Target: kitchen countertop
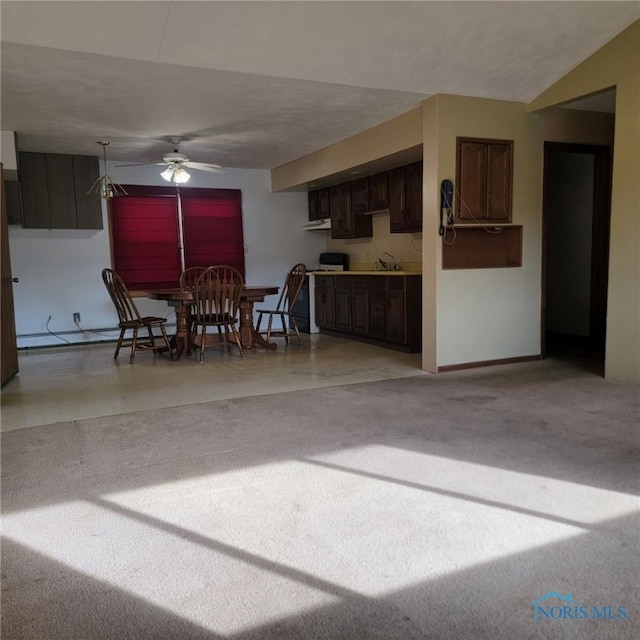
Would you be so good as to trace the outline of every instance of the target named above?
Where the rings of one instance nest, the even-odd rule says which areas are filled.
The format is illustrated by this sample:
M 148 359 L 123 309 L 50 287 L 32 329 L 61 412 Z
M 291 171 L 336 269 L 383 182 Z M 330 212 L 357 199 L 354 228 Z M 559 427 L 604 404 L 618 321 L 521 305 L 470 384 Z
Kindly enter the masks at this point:
M 367 275 L 386 276 L 384 275 L 394 276 L 421 275 L 421 272 L 402 270 L 391 270 L 387 271 L 379 270 L 356 270 L 352 271 L 311 271 L 310 273 L 317 275 L 341 276 L 346 275 Z

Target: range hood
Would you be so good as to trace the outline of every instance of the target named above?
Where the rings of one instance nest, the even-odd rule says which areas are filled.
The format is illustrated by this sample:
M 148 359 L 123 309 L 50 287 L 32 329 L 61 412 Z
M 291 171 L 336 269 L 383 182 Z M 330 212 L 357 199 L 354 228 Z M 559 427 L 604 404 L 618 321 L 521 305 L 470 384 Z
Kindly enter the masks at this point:
M 305 230 L 331 230 L 331 221 L 330 217 L 325 219 L 310 221 L 302 228 Z

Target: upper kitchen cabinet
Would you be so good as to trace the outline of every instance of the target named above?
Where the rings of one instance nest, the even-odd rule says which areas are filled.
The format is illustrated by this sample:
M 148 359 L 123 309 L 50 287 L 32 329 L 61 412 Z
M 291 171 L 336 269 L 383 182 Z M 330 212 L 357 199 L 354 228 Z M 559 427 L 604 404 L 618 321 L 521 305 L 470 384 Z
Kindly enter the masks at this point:
M 364 177 L 352 182 L 352 209 L 354 214 L 362 214 L 380 212 L 388 210 L 389 206 L 389 175 L 387 171 L 370 176 Z
M 372 237 L 373 233 L 372 217 L 367 215 L 354 214 L 352 206 L 352 183 L 343 183 L 329 188 L 330 199 L 331 231 L 332 238 L 337 239 Z
M 22 196 L 22 223 L 24 228 L 67 229 L 102 229 L 102 210 L 100 197 L 86 195 L 99 175 L 99 162 L 97 157 L 60 154 L 51 154 L 19 152 L 19 172 Z
M 423 162 L 418 162 L 394 169 L 389 172 L 389 197 L 390 233 L 410 233 L 422 231 L 422 200 Z
M 308 192 L 308 217 L 309 221 L 322 220 L 330 218 L 329 201 L 329 188 L 325 188 Z
M 458 137 L 457 142 L 456 165 L 456 191 L 455 208 L 458 221 L 466 224 L 481 223 L 511 223 L 512 214 L 513 140 L 495 140 Z

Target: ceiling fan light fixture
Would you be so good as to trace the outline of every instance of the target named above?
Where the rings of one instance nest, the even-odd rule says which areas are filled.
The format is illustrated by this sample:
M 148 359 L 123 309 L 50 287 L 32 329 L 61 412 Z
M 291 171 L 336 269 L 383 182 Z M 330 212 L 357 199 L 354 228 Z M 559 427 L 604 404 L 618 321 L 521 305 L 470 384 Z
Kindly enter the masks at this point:
M 173 178 L 174 170 L 173 166 L 169 166 L 169 167 L 160 173 L 161 177 L 168 182 L 171 182 Z
M 174 172 L 174 182 L 178 184 L 183 184 L 189 181 L 190 175 L 184 168 L 180 166 L 180 167 L 176 168 Z
M 168 182 L 172 182 L 176 184 L 182 184 L 186 183 L 190 179 L 190 175 L 181 165 L 176 163 L 171 165 L 160 174 L 162 178 Z

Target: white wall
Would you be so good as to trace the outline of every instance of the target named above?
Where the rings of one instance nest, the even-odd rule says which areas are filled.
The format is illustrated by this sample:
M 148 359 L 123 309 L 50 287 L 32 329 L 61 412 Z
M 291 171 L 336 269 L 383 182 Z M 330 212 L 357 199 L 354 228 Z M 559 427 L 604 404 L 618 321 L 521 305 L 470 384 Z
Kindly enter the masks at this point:
M 541 239 L 542 145 L 539 120 L 528 115 L 524 104 L 454 96 L 439 96 L 438 135 L 438 185 L 432 185 L 433 176 L 429 178 L 423 236 L 427 237 L 423 251 L 423 276 L 435 272 L 436 284 L 434 312 L 437 329 L 437 367 L 444 367 L 536 356 L 540 354 L 541 292 Z M 456 180 L 456 136 L 514 140 L 512 223 L 523 226 L 522 267 L 446 270 L 442 269 L 442 244 L 437 234 L 439 215 L 439 194 L 436 190 L 443 179 Z M 435 255 L 426 249 L 436 246 Z M 428 147 L 430 141 L 425 138 L 424 147 Z
M 117 336 L 115 311 L 101 279 L 101 270 L 110 265 L 109 233 L 105 206 L 103 206 L 104 229 L 100 231 L 82 230 L 36 230 L 10 226 L 9 236 L 13 275 L 20 279 L 14 287 L 16 323 L 19 347 L 63 345 L 64 341 L 83 342 L 109 339 Z M 286 272 L 295 262 L 316 263 L 319 255 L 326 247 L 326 235 L 302 230 L 307 218 L 307 194 L 302 192 L 270 193 L 270 172 L 261 170 L 225 169 L 224 176 L 193 171 L 188 187 L 242 189 L 244 237 L 248 249 L 245 258 L 247 283 L 257 285 L 282 285 Z M 118 183 L 166 186 L 156 166 L 117 167 L 115 162 L 108 162 L 108 173 Z M 173 321 L 173 314 L 165 302 L 137 299 L 141 312 L 163 315 Z M 73 311 L 81 314 L 81 325 L 84 330 L 109 329 L 99 333 L 79 332 L 73 322 Z M 49 330 L 62 338 L 50 335 L 46 327 L 50 315 Z

